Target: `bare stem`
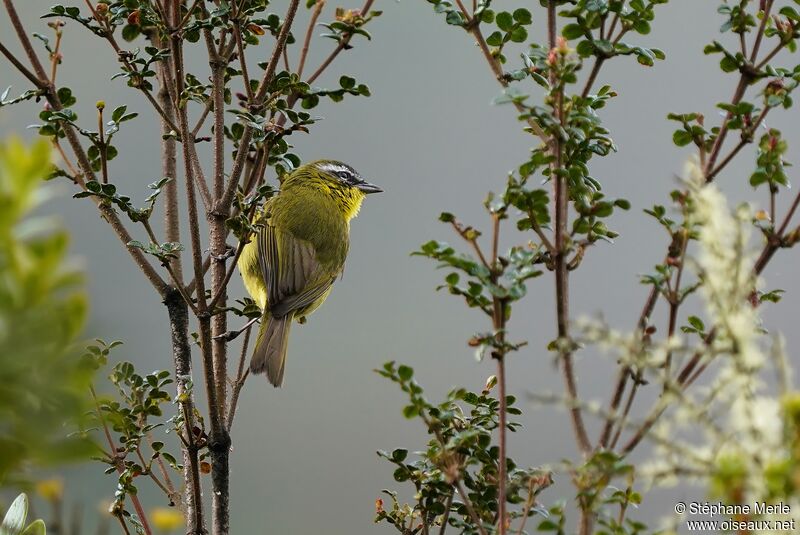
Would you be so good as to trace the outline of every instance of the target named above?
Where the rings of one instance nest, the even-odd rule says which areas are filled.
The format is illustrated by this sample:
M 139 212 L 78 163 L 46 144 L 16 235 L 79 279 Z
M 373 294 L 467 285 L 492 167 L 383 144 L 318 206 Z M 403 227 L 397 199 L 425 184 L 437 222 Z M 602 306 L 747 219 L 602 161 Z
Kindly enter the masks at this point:
M 112 461 L 118 473 L 121 474 L 125 471 L 121 457 L 117 456 L 117 449 L 101 409 L 94 387 L 90 385 L 90 392 L 94 403 L 97 416 L 101 424 L 112 455 Z M 132 503 L 142 525 L 145 535 L 152 535 L 152 531 L 145 515 L 144 510 L 136 494 L 130 493 L 128 495 Z
M 314 6 L 304 40 L 303 47 L 301 51 L 297 73 L 298 77 L 302 80 L 302 75 L 309 50 L 314 28 L 321 13 L 325 5 L 325 0 L 317 0 Z
M 488 535 L 469 498 L 467 492 L 466 492 L 460 479 L 457 479 L 454 483 L 468 512 L 480 535 Z

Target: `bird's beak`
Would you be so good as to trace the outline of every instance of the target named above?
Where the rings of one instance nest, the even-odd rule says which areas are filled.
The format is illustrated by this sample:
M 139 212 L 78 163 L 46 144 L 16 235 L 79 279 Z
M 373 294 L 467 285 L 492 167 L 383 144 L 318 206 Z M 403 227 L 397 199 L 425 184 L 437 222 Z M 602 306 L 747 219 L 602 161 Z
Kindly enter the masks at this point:
M 363 182 L 356 185 L 357 188 L 366 194 L 377 193 L 384 192 L 381 188 L 373 184 L 367 182 Z

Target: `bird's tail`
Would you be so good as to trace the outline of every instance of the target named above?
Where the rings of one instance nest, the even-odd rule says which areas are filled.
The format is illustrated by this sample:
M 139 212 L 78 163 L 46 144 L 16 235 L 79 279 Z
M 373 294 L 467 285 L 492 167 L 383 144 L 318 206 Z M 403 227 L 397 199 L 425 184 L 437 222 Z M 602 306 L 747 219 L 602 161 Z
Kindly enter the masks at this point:
M 293 314 L 288 314 L 278 319 L 267 312 L 262 319 L 250 365 L 250 371 L 255 374 L 266 373 L 268 380 L 273 386 L 278 387 L 282 386 L 290 330 Z

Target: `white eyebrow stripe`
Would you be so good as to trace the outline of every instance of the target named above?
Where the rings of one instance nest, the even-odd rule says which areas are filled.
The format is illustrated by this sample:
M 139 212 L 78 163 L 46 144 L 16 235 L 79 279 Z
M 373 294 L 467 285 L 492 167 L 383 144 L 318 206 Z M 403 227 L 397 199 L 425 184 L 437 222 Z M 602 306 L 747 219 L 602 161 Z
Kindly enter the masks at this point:
M 333 173 L 342 172 L 346 172 L 349 174 L 353 174 L 351 170 L 345 166 L 327 162 L 320 165 L 321 170 Z

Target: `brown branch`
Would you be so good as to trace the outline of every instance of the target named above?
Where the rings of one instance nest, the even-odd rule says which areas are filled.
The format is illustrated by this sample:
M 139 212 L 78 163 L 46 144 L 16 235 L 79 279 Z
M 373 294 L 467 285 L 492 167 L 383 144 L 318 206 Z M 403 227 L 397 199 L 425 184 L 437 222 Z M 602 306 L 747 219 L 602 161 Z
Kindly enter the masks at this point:
M 278 62 L 285 47 L 296 12 L 299 4 L 299 0 L 290 0 L 289 7 L 276 41 L 275 47 L 259 86 L 256 92 L 255 101 L 256 105 L 264 101 L 269 86 L 273 79 Z
M 537 235 L 542 243 L 551 255 L 555 255 L 555 247 L 545 234 L 533 215 L 532 214 L 528 214 L 531 227 Z
M 198 450 L 193 432 L 194 424 L 194 398 L 192 390 L 185 388 L 192 377 L 192 358 L 189 337 L 188 308 L 180 294 L 173 290 L 164 300 L 169 317 L 176 384 L 176 398 L 179 402 L 184 415 L 184 427 L 187 436 L 182 450 L 183 458 L 183 477 L 185 482 L 184 499 L 187 521 L 187 530 L 190 535 L 200 535 L 205 533 L 205 527 L 198 455 Z
M 499 437 L 498 472 L 498 497 L 499 535 L 505 535 L 507 531 L 506 493 L 507 481 L 507 410 L 505 364 L 505 356 L 503 351 L 500 351 L 495 359 L 497 363 L 499 407 L 499 427 L 498 431 Z M 504 344 L 504 337 L 502 329 L 496 335 L 500 344 Z M 503 315 L 502 308 L 502 303 L 494 308 L 500 308 L 499 315 Z M 503 301 L 495 297 L 494 302 Z
M 12 0 L 3 0 L 5 5 L 6 10 L 15 32 L 27 56 L 35 74 L 39 81 L 46 85 L 39 88 L 50 87 L 46 82 L 47 78 L 46 72 L 34 49 L 30 40 L 14 6 Z
M 197 302 L 201 352 L 204 370 L 204 376 L 211 426 L 211 432 L 208 446 L 212 465 L 212 520 L 214 533 L 228 533 L 228 481 L 229 473 L 228 458 L 230 439 L 223 425 L 224 416 L 222 407 L 219 403 L 212 349 L 211 320 L 208 310 L 203 271 L 203 251 L 199 234 L 199 221 L 195 191 L 195 178 L 191 146 L 195 140 L 190 136 L 186 106 L 178 108 L 178 116 L 182 141 L 186 194 L 188 208 L 194 275 L 197 292 Z M 182 41 L 180 35 L 172 34 L 171 45 L 175 74 L 177 95 L 182 92 L 184 78 Z
M 592 68 L 588 77 L 581 95 L 582 98 L 586 98 L 589 94 L 593 85 L 594 84 L 603 64 L 606 58 L 599 56 L 596 57 Z
M 790 220 L 800 204 L 800 193 L 798 193 L 788 213 L 775 238 L 768 240 L 754 266 L 753 271 L 755 276 L 760 275 L 781 245 L 783 234 L 788 226 Z M 644 438 L 666 408 L 657 406 L 646 419 L 638 430 L 629 440 L 620 452 L 624 455 L 629 454 Z M 696 369 L 703 355 L 701 352 L 697 352 L 683 368 L 676 381 L 681 388 L 687 389 L 708 366 L 709 362 L 704 363 L 700 368 Z M 716 328 L 712 328 L 704 339 L 704 345 L 709 346 L 716 337 Z
M 509 86 L 506 80 L 502 68 L 498 60 L 492 54 L 478 24 L 468 24 L 470 31 L 476 40 L 480 48 L 496 79 L 504 89 Z M 532 118 L 528 118 L 526 121 L 529 126 L 536 136 L 538 136 L 542 141 L 547 142 L 548 137 L 540 125 Z M 519 113 L 524 114 L 528 111 L 523 104 L 517 102 L 513 103 Z
M 757 31 L 755 40 L 750 57 L 750 63 L 755 63 L 765 31 L 767 22 L 769 21 L 771 9 L 775 0 L 764 0 L 763 15 Z
M 632 405 L 641 383 L 639 380 L 634 380 L 631 390 L 629 392 L 627 400 L 618 424 L 617 429 L 611 442 L 608 449 L 614 450 L 616 447 L 629 416 Z
M 705 176 L 708 177 L 710 173 L 714 168 L 716 161 L 719 156 L 721 149 L 729 128 L 729 122 L 733 116 L 733 112 L 727 112 L 716 138 L 715 139 L 709 157 L 703 170 Z M 730 103 L 735 106 L 741 101 L 753 76 L 746 71 L 741 74 L 733 96 Z
M 344 37 L 308 79 L 307 83 L 311 84 L 319 77 L 342 51 L 347 49 L 350 41 L 352 38 L 352 34 L 351 34 Z M 367 0 L 361 10 L 362 17 L 367 15 L 374 1 L 375 0 Z
M 505 329 L 506 325 L 505 300 L 493 295 L 492 321 L 495 340 L 497 347 L 492 355 L 497 362 L 497 371 L 499 406 L 498 410 L 499 414 L 498 430 L 499 442 L 498 465 L 498 501 L 499 535 L 505 535 L 507 531 L 506 495 L 507 491 L 507 404 L 505 364 L 506 349 L 505 344 Z M 492 214 L 493 223 L 492 232 L 492 248 L 490 270 L 490 279 L 493 284 L 498 284 L 498 258 L 500 231 L 500 215 Z M 477 243 L 474 244 L 477 249 Z
M 100 421 L 112 455 L 111 459 L 118 473 L 121 474 L 125 471 L 122 459 L 117 453 L 118 450 L 111 435 L 108 425 L 103 415 L 94 387 L 90 385 L 90 392 L 94 403 L 97 416 Z M 132 493 L 126 494 L 130 498 L 144 531 L 145 535 L 152 535 L 152 531 L 149 525 L 142 506 L 136 494 Z
M 105 141 L 104 130 L 103 113 L 104 105 L 98 105 L 98 112 L 97 116 L 98 124 L 98 136 L 99 140 L 97 144 L 98 146 L 101 162 L 101 175 L 103 184 L 108 184 L 109 181 L 108 176 L 108 169 L 107 146 Z
M 285 47 L 298 6 L 300 0 L 291 0 L 286 16 L 280 30 L 274 50 L 257 90 L 252 105 L 257 108 L 262 105 L 270 84 L 274 76 L 277 64 Z M 249 150 L 249 146 L 252 135 L 252 130 L 251 126 L 246 126 L 239 141 L 239 148 L 230 175 L 228 182 L 224 189 L 224 193 L 217 198 L 219 208 L 227 210 L 233 200 Z
M 322 11 L 325 5 L 325 0 L 317 0 L 314 6 L 304 40 L 303 45 L 299 59 L 299 62 L 297 72 L 298 77 L 301 79 L 310 46 L 313 30 Z
M 45 82 L 36 77 L 37 76 L 23 64 L 20 61 L 9 49 L 0 42 L 0 51 L 18 71 L 36 87 L 41 90 L 49 90 L 49 85 Z
M 221 285 L 219 287 L 209 303 L 209 310 L 214 310 L 220 301 L 231 278 L 233 273 L 236 269 L 237 263 L 242 253 L 244 246 L 247 242 L 247 238 L 241 240 L 231 261 L 231 264 L 226 273 Z
M 454 483 L 473 522 L 481 535 L 488 535 L 469 498 L 460 479 L 457 479 Z
M 175 115 L 174 102 L 171 95 L 172 83 L 170 71 L 170 63 L 165 61 L 156 65 L 160 87 L 158 97 L 165 112 L 170 121 L 162 119 L 161 124 L 162 139 L 161 144 L 161 166 L 162 176 L 171 179 L 163 186 L 164 196 L 164 221 L 166 241 L 179 243 L 181 239 L 179 209 L 177 186 L 177 143 L 174 136 L 170 136 L 171 128 L 170 124 L 175 123 Z M 176 255 L 169 263 L 177 282 L 183 285 L 183 269 L 180 255 Z M 161 48 L 165 45 L 156 34 L 153 39 L 153 43 L 157 48 Z
M 107 18 L 99 14 L 93 6 L 90 0 L 84 0 L 90 10 L 96 22 L 104 29 L 103 36 L 111 46 L 115 52 L 118 59 L 130 73 L 139 76 L 139 72 L 136 66 L 127 59 L 129 55 L 124 52 L 119 45 L 114 37 L 113 30 L 109 23 Z M 131 85 L 140 90 L 163 120 L 168 122 L 173 130 L 178 131 L 178 127 L 174 124 L 161 106 L 146 87 L 140 83 Z
M 568 212 L 569 194 L 567 181 L 562 171 L 563 161 L 561 142 L 557 136 L 552 136 L 549 143 L 554 158 L 550 168 L 555 190 L 554 208 L 555 212 L 555 229 L 554 244 L 556 253 L 554 259 L 556 302 L 556 318 L 559 343 L 559 352 L 563 377 L 568 396 L 573 400 L 579 399 L 574 371 L 569 331 L 569 276 L 566 258 L 568 246 Z M 591 447 L 580 407 L 576 403 L 570 409 L 573 429 L 575 433 L 579 449 L 585 455 L 589 454 Z M 557 36 L 556 29 L 556 0 L 549 0 L 548 5 L 548 41 L 551 48 L 555 48 Z M 556 120 L 563 124 L 563 87 L 559 84 L 559 89 L 554 104 L 554 112 Z M 554 69 L 550 74 L 551 86 L 558 83 Z
M 55 30 L 56 38 L 56 42 L 53 49 L 53 53 L 51 55 L 51 66 L 50 83 L 55 86 L 57 72 L 58 66 L 60 63 L 60 51 L 63 32 L 60 26 L 56 26 Z M 60 24 L 57 21 L 56 24 Z
M 451 508 L 454 497 L 454 492 L 451 490 L 445 505 L 445 511 L 443 515 L 442 520 L 441 526 L 439 531 L 439 535 L 445 535 L 446 530 L 448 526 L 448 522 Z
M 243 344 L 241 349 L 236 381 L 233 386 L 231 399 L 228 414 L 226 421 L 229 433 L 232 427 L 238 405 L 239 396 L 249 375 L 249 368 L 245 367 L 252 326 L 246 328 Z
M 761 112 L 757 118 L 747 130 L 742 133 L 739 143 L 726 155 L 720 163 L 706 174 L 706 182 L 710 182 L 714 180 L 719 173 L 735 158 L 741 150 L 745 146 L 753 142 L 753 137 L 759 127 L 763 122 L 769 112 L 773 108 L 766 106 Z
M 127 535 L 131 535 L 126 523 L 121 514 L 114 514 L 113 516 L 118 519 L 119 523 L 120 523 L 124 533 Z
M 249 104 L 253 102 L 254 95 L 251 86 L 245 55 L 244 46 L 241 33 L 240 21 L 236 20 L 234 23 L 234 36 L 239 58 L 240 66 L 242 73 L 242 77 Z

